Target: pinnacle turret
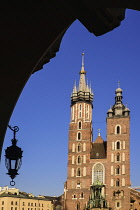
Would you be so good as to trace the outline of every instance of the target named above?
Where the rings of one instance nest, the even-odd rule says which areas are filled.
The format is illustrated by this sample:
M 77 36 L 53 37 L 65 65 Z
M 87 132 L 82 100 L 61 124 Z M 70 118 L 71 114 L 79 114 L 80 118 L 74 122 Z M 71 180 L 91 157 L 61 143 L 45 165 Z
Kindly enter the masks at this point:
M 82 53 L 82 65 L 80 73 L 79 71 L 80 76 L 79 85 L 77 88 L 75 83 L 71 97 L 71 102 L 72 104 L 77 102 L 78 101 L 86 101 L 90 103 L 92 103 L 93 99 L 93 93 L 91 89 L 91 85 L 89 86 L 86 82 L 86 73 L 84 65 L 84 53 Z

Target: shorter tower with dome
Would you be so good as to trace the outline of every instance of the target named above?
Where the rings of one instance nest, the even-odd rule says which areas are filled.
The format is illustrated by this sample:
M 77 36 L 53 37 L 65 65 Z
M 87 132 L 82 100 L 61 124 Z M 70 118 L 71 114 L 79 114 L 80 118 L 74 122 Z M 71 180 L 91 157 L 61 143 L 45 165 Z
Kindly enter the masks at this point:
M 120 87 L 120 83 L 118 83 L 118 87 L 115 91 L 115 101 L 113 106 L 107 111 L 106 124 L 107 131 L 106 136 L 106 140 L 103 140 L 100 133 L 100 129 L 96 139 L 93 143 L 92 115 L 93 103 L 93 99 L 94 95 L 90 85 L 88 85 L 86 81 L 86 73 L 84 65 L 84 52 L 82 55 L 82 65 L 80 73 L 79 86 L 75 84 L 71 95 L 71 116 L 69 128 L 68 155 L 68 164 L 67 181 L 65 182 L 64 193 L 64 210 L 80 210 L 107 209 L 118 210 L 120 209 L 125 210 L 134 209 L 134 202 L 131 203 L 134 197 L 135 192 L 130 187 L 130 111 L 127 106 L 124 105 L 122 101 L 122 90 Z M 138 200 L 140 204 L 140 199 L 138 199 Z

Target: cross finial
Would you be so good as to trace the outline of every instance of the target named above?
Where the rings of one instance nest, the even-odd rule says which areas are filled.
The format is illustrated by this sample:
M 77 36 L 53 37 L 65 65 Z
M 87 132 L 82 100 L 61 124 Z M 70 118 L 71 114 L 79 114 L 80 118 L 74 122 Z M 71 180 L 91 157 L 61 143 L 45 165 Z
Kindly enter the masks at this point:
M 98 129 L 98 136 L 100 136 L 100 133 L 101 129 Z
M 118 81 L 118 88 L 120 88 L 120 81 Z
M 82 67 L 84 67 L 84 51 L 82 54 Z

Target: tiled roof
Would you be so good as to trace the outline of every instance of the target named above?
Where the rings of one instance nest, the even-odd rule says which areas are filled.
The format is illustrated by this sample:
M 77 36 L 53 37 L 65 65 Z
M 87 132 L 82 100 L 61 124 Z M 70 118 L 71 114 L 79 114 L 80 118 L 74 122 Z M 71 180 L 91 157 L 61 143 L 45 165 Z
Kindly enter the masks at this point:
M 94 143 L 93 141 L 92 148 L 90 155 L 90 158 L 93 159 L 105 159 L 106 157 L 106 146 L 107 142 L 105 141 L 103 141 L 103 140 L 99 135 Z

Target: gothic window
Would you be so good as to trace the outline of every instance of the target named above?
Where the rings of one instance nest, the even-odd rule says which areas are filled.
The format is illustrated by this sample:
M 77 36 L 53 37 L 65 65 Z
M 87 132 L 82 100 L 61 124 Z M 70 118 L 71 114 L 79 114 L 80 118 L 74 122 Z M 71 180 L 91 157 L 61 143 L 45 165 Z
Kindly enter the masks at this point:
M 75 156 L 72 156 L 72 164 L 74 164 L 75 160 L 74 162 Z
M 73 198 L 76 198 L 76 194 L 75 195 L 74 193 Z
M 83 117 L 82 116 L 82 105 L 80 103 L 79 108 L 79 118 Z
M 115 174 L 114 173 L 114 166 L 111 166 L 111 175 Z
M 2 201 L 2 205 L 4 205 L 4 201 Z
M 78 152 L 81 152 L 81 144 L 79 142 L 77 149 Z
M 81 176 L 81 169 L 79 167 L 77 170 L 77 176 Z
M 116 169 L 116 173 L 117 175 L 120 174 L 120 166 L 117 166 Z
M 84 193 L 82 192 L 80 197 L 83 198 L 84 198 Z
M 120 203 L 121 202 L 117 201 L 116 206 L 117 208 L 120 207 Z
M 78 123 L 78 129 L 82 129 L 82 122 L 80 120 Z
M 93 182 L 94 183 L 97 181 L 101 181 L 99 182 L 104 183 L 104 166 L 100 163 L 98 163 L 94 165 L 93 168 L 92 176 Z
M 80 164 L 81 164 L 81 156 L 78 156 L 77 159 L 77 163 Z
M 123 141 L 123 149 L 125 149 L 125 141 Z
M 116 144 L 116 149 L 121 149 L 120 141 L 117 141 Z
M 86 105 L 86 117 L 88 120 L 89 116 L 89 107 L 90 106 Z
M 114 181 L 115 180 L 111 179 L 111 184 L 112 188 L 114 185 Z
M 124 196 L 124 192 L 125 191 L 121 190 L 121 196 Z
M 121 126 L 119 125 L 116 126 L 115 134 L 121 134 Z
M 78 132 L 77 137 L 78 140 L 81 140 L 81 132 Z
M 122 181 L 122 186 L 125 186 L 125 178 L 123 178 Z
M 86 155 L 84 155 L 83 158 L 83 163 L 86 163 Z
M 13 205 L 13 201 L 11 201 L 11 205 Z
M 79 180 L 77 183 L 77 187 L 76 185 L 77 188 L 81 188 L 81 184 Z
M 83 170 L 83 176 L 86 176 L 86 167 L 84 167 Z
M 83 151 L 86 151 L 86 143 L 83 143 Z
M 122 174 L 125 174 L 125 165 L 122 165 Z
M 72 147 L 72 152 L 75 152 L 75 144 L 73 142 Z
M 116 157 L 116 161 L 119 162 L 120 160 L 120 153 L 117 153 Z
M 117 179 L 116 182 L 116 186 L 120 186 L 120 179 Z
M 72 120 L 74 120 L 74 116 L 75 112 L 74 105 L 72 108 Z
M 74 168 L 72 168 L 71 171 L 71 175 L 73 178 L 74 174 Z
M 114 154 L 112 152 L 111 157 L 111 162 L 114 162 Z
M 80 210 L 80 202 L 78 202 L 77 205 L 76 210 Z
M 125 153 L 122 153 L 122 161 L 125 161 Z

